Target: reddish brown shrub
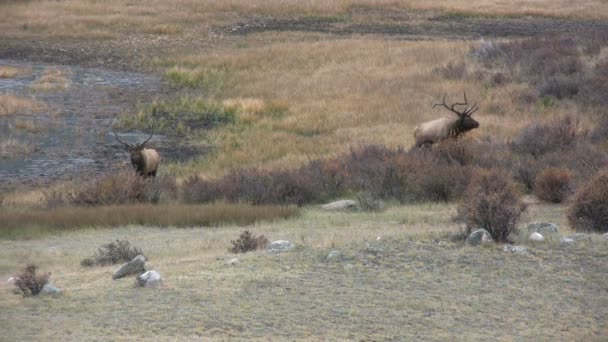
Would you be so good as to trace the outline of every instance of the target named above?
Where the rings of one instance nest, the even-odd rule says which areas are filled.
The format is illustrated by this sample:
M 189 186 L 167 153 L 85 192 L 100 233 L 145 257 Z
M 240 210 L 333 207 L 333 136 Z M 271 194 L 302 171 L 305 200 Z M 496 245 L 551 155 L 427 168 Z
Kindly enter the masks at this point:
M 536 178 L 534 188 L 534 193 L 541 199 L 548 202 L 556 203 L 560 203 L 568 197 L 571 191 L 570 185 L 572 177 L 572 173 L 569 169 L 550 167 L 544 169 Z
M 519 136 L 515 138 L 510 147 L 515 151 L 521 153 L 529 154 L 535 157 L 538 157 L 549 152 L 559 151 L 571 147 L 576 144 L 578 140 L 585 136 L 585 132 L 579 129 L 578 121 L 570 116 L 567 116 L 559 119 L 533 124 L 525 128 Z
M 40 274 L 36 274 L 37 266 L 33 264 L 29 264 L 19 273 L 15 277 L 15 284 L 19 289 L 24 296 L 38 295 L 44 286 L 46 284 L 47 284 L 51 273 Z
M 239 239 L 231 241 L 232 247 L 228 249 L 229 252 L 234 254 L 241 253 L 263 249 L 269 244 L 269 240 L 263 235 L 257 236 L 253 235 L 250 231 L 246 230 L 240 234 Z
M 578 190 L 568 213 L 568 219 L 573 229 L 580 230 L 589 230 L 599 232 L 608 232 L 608 169 L 604 169 L 599 172 Z
M 489 232 L 495 240 L 503 242 L 508 241 L 509 235 L 517 231 L 517 223 L 521 215 L 525 209 L 525 205 L 521 202 L 520 197 L 509 177 L 506 173 L 496 170 L 479 170 L 473 177 L 469 185 L 458 206 L 458 215 L 467 225 L 467 233 L 470 233 L 473 229 L 484 228 Z

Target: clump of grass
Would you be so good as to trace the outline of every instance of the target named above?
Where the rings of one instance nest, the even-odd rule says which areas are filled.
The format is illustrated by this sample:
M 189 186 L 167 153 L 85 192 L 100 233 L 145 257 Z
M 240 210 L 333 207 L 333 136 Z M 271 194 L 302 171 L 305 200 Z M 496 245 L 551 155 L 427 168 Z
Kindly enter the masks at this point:
M 541 199 L 548 202 L 556 203 L 560 203 L 566 199 L 571 192 L 570 185 L 572 177 L 572 173 L 570 170 L 563 168 L 550 167 L 543 170 L 536 178 L 534 188 L 534 193 Z
M 44 104 L 36 100 L 19 97 L 11 94 L 0 94 L 0 117 L 23 113 L 36 112 L 44 109 Z
M 102 265 L 100 266 L 122 263 L 130 261 L 138 255 L 143 255 L 142 250 L 136 247 L 131 245 L 129 241 L 125 240 L 118 240 L 102 245 L 95 253 L 92 258 L 86 258 L 81 261 L 81 265 L 87 267 L 98 265 Z
M 15 286 L 17 286 L 23 296 L 34 296 L 39 294 L 44 286 L 44 285 L 48 283 L 50 277 L 50 273 L 45 273 L 43 274 L 37 273 L 38 266 L 34 264 L 29 264 L 21 271 L 15 276 Z
M 218 203 L 206 205 L 152 205 L 148 204 L 92 207 L 64 207 L 52 209 L 33 209 L 23 210 L 12 208 L 6 208 L 0 209 L 0 236 L 7 238 L 14 238 L 36 236 L 54 231 L 69 230 L 90 227 L 118 227 L 128 225 L 138 225 L 168 227 L 219 226 L 225 224 L 247 225 L 262 221 L 270 221 L 278 219 L 285 219 L 298 215 L 298 208 L 283 206 L 255 206 L 240 204 L 228 204 Z
M 136 115 L 126 115 L 121 118 L 121 125 L 125 126 L 152 129 L 158 132 L 169 132 L 173 134 L 186 135 L 201 130 L 205 130 L 236 122 L 237 114 L 237 109 L 233 107 L 209 100 L 204 97 L 198 97 L 184 96 L 174 100 L 159 102 L 155 102 L 149 105 L 141 106 Z
M 383 210 L 384 206 L 381 200 L 368 191 L 362 191 L 357 194 L 356 198 L 358 205 L 358 209 L 362 211 L 369 212 L 379 212 Z
M 509 241 L 509 236 L 517 231 L 517 224 L 521 215 L 525 209 L 525 205 L 521 201 L 514 185 L 507 174 L 503 172 L 495 170 L 480 170 L 473 177 L 465 193 L 458 206 L 458 217 L 464 220 L 467 226 L 467 234 L 476 229 L 481 228 L 486 229 L 496 241 L 505 242 Z
M 7 65 L 4 65 L 0 66 L 0 78 L 13 78 L 25 75 L 31 73 L 31 68 L 21 67 L 16 67 Z
M 59 91 L 67 89 L 69 86 L 69 82 L 68 77 L 65 71 L 61 69 L 57 68 L 47 68 L 42 76 L 35 80 L 30 87 L 36 91 Z
M 30 119 L 16 119 L 14 123 L 14 128 L 19 130 L 23 130 L 30 133 L 34 133 L 38 132 L 42 129 L 41 128 L 34 120 Z
M 577 230 L 601 232 L 601 233 L 608 232 L 608 169 L 602 169 L 598 173 L 579 189 L 575 196 L 568 213 L 568 220 L 573 229 Z
M 224 88 L 229 80 L 231 74 L 227 67 L 201 68 L 192 69 L 181 67 L 173 67 L 166 71 L 165 77 L 171 86 L 175 88 L 188 88 L 201 90 L 206 97 L 211 97 L 220 93 Z
M 36 146 L 29 144 L 21 142 L 18 139 L 10 138 L 6 140 L 0 141 L 0 158 L 5 159 L 25 156 L 30 154 L 38 150 Z
M 229 248 L 228 251 L 235 254 L 240 253 L 244 253 L 257 250 L 265 249 L 268 244 L 269 244 L 269 240 L 263 235 L 257 236 L 253 235 L 249 230 L 246 230 L 240 234 L 238 240 L 231 240 L 232 247 Z

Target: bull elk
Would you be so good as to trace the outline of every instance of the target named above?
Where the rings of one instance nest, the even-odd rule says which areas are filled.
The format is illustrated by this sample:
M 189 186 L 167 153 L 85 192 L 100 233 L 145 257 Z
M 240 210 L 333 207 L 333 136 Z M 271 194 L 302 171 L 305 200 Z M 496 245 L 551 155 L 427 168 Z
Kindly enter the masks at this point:
M 445 103 L 445 94 L 442 103 L 435 104 L 433 107 L 441 106 L 449 110 L 457 115 L 457 117 L 445 117 L 420 124 L 415 128 L 414 134 L 416 147 L 420 147 L 426 145 L 431 145 L 442 140 L 450 138 L 455 138 L 462 134 L 479 126 L 479 123 L 470 116 L 479 109 L 476 103 L 469 107 L 465 91 L 464 96 L 464 103 L 455 103 L 449 106 Z M 464 110 L 459 111 L 455 108 L 464 106 Z
M 144 178 L 156 176 L 157 169 L 160 163 L 160 157 L 157 150 L 145 148 L 145 144 L 152 138 L 153 134 L 150 135 L 143 143 L 131 145 L 120 140 L 114 130 L 113 132 L 117 141 L 125 145 L 126 149 L 130 154 L 131 162 L 133 167 L 138 174 Z

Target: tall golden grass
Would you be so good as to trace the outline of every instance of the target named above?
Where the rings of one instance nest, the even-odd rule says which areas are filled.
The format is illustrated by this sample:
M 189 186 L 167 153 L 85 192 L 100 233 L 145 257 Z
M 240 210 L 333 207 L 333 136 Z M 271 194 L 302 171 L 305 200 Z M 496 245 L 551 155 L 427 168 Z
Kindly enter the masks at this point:
M 85 227 L 116 227 L 128 225 L 139 225 L 169 227 L 216 226 L 226 224 L 246 225 L 261 221 L 269 221 L 288 218 L 298 214 L 298 209 L 294 207 L 280 206 L 257 206 L 219 203 L 207 205 L 133 205 L 90 207 L 67 207 L 52 209 L 20 209 L 8 208 L 0 209 L 0 236 L 7 237 L 20 236 L 24 234 L 41 233 L 52 231 L 67 230 Z
M 45 108 L 43 103 L 34 99 L 26 98 L 18 96 L 11 94 L 0 94 L 0 117 L 23 113 L 28 112 L 39 111 Z

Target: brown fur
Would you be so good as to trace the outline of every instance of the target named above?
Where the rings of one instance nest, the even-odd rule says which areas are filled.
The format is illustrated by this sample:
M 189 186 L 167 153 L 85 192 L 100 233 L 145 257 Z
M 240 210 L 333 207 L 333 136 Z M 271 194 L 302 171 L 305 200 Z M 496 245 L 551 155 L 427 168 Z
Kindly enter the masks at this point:
M 155 177 L 157 169 L 160 163 L 160 156 L 156 150 L 152 149 L 142 148 L 144 149 L 131 151 L 131 161 L 133 166 L 137 173 L 146 178 L 150 176 Z

